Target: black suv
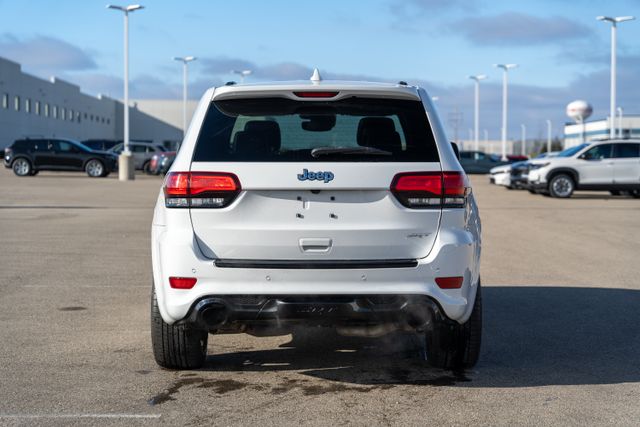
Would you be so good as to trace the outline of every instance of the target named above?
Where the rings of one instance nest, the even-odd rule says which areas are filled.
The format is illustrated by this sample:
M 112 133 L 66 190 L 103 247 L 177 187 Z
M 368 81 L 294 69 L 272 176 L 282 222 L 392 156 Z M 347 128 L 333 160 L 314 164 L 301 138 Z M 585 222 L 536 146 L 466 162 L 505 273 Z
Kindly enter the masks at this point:
M 105 177 L 117 168 L 117 156 L 106 152 L 92 150 L 79 142 L 66 139 L 43 138 L 41 139 L 26 139 L 16 140 L 10 147 L 5 148 L 4 163 L 6 168 L 12 168 L 15 174 L 19 176 L 28 176 L 37 174 L 40 170 L 71 171 L 85 171 L 91 177 Z

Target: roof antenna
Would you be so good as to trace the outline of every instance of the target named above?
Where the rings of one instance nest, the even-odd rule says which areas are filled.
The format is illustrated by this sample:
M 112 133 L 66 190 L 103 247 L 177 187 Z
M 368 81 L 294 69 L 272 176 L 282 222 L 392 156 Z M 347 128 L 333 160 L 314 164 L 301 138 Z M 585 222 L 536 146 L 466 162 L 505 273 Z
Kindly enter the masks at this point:
M 317 83 L 321 81 L 322 79 L 320 75 L 319 70 L 316 68 L 315 67 L 312 75 L 310 79 L 312 82 Z

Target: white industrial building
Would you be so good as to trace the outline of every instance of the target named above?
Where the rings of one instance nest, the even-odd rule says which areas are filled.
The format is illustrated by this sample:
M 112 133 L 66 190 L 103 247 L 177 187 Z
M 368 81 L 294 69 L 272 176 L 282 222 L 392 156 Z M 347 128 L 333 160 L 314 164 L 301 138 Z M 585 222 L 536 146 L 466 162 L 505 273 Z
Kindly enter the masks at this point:
M 583 142 L 598 140 L 608 139 L 610 134 L 610 119 L 605 119 L 590 121 L 583 124 L 577 123 L 567 123 L 564 128 L 564 147 L 567 148 L 581 144 Z M 619 117 L 615 119 L 614 128 L 616 136 L 624 139 L 635 138 L 640 138 L 640 115 L 625 115 L 621 118 Z
M 47 81 L 22 72 L 20 64 L 0 57 L 0 149 L 9 145 L 16 139 L 28 137 L 65 137 L 79 140 L 92 139 L 104 139 L 121 140 L 123 136 L 123 104 L 119 101 L 100 95 L 96 97 L 82 93 L 78 86 L 53 77 Z M 138 100 L 131 103 L 130 116 L 130 137 L 134 140 L 145 140 L 170 145 L 182 140 L 182 100 Z M 195 108 L 195 100 L 188 103 L 188 122 Z
M 478 141 L 478 150 L 490 154 L 502 154 L 502 140 L 484 140 L 482 139 Z M 510 155 L 513 154 L 520 154 L 521 144 L 519 141 L 506 140 L 506 153 Z M 464 151 L 474 151 L 475 141 L 471 139 L 467 139 L 458 141 L 459 150 Z

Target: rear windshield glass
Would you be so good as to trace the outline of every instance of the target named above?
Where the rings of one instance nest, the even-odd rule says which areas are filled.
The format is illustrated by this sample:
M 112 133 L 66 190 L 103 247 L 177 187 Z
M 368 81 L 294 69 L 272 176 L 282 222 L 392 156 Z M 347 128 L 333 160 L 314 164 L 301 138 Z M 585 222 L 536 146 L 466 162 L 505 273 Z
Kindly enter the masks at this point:
M 195 162 L 262 162 L 338 161 L 353 162 L 435 162 L 439 160 L 435 142 L 423 107 L 420 101 L 360 98 L 353 97 L 336 101 L 298 101 L 281 98 L 265 98 L 218 101 L 211 104 L 199 135 L 193 158 Z

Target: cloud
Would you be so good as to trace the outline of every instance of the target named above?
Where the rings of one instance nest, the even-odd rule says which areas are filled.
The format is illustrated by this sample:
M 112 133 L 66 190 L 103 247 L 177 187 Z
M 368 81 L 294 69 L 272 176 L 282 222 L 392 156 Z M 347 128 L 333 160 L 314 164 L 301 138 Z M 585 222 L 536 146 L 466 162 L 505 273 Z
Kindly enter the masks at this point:
M 231 58 L 224 56 L 212 58 L 201 58 L 202 68 L 205 72 L 215 74 L 230 74 L 232 70 L 248 70 L 246 69 L 256 70 L 256 65 L 252 62 L 247 60 L 235 58 Z
M 123 90 L 123 82 L 122 78 L 100 73 L 76 73 L 72 74 L 63 74 L 61 78 L 66 81 L 70 82 L 79 86 L 82 92 L 93 95 L 102 94 L 114 98 L 118 98 L 122 96 Z
M 10 34 L 0 35 L 0 51 L 4 57 L 22 64 L 26 69 L 41 74 L 61 74 L 65 72 L 95 69 L 97 65 L 91 55 L 84 50 L 57 38 L 45 36 L 38 36 L 28 39 L 20 39 Z
M 435 15 L 440 19 L 444 16 L 453 13 L 465 12 L 469 13 L 476 12 L 479 8 L 479 0 L 393 0 L 388 4 L 388 8 L 393 18 L 390 25 L 391 30 L 406 33 L 430 33 L 434 35 L 441 35 L 441 25 L 433 19 Z
M 472 43 L 478 45 L 496 45 L 501 46 L 534 45 L 562 42 L 568 40 L 576 40 L 595 35 L 593 29 L 587 26 L 559 16 L 541 18 L 536 16 L 515 12 L 508 12 L 497 15 L 480 17 L 469 17 L 457 21 L 454 26 L 455 32 L 461 34 Z
M 395 0 L 390 3 L 389 7 L 394 14 L 405 16 L 414 16 L 417 14 L 433 14 L 445 12 L 453 10 L 476 11 L 478 7 L 478 3 L 477 0 Z
M 247 80 L 276 81 L 299 80 L 308 80 L 313 72 L 313 67 L 290 61 L 261 65 L 251 61 L 239 58 L 221 57 L 213 58 L 201 58 L 202 67 L 201 70 L 205 75 L 213 75 L 222 80 L 237 79 L 238 77 L 231 74 L 231 70 L 251 70 L 252 74 Z M 380 78 L 356 74 L 338 73 L 320 69 L 322 78 L 336 80 L 370 80 L 381 81 Z

